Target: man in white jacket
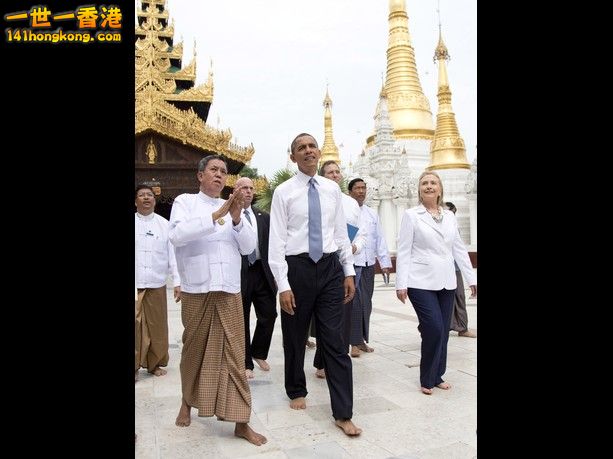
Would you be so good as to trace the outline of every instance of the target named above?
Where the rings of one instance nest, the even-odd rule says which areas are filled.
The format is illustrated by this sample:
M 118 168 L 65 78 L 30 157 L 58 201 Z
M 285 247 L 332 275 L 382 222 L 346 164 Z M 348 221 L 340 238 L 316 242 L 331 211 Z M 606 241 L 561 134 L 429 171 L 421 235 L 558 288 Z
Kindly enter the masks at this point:
M 226 201 L 219 197 L 226 183 L 228 171 L 226 162 L 220 155 L 210 155 L 201 159 L 198 165 L 199 194 L 181 194 L 174 201 L 170 218 L 170 240 L 175 246 L 178 269 L 182 280 L 182 321 L 184 328 L 180 368 L 182 389 L 182 403 L 175 424 L 184 428 L 191 424 L 191 407 L 197 408 L 199 416 L 207 417 L 215 415 L 220 420 L 236 422 L 234 434 L 258 446 L 267 442 L 266 438 L 252 430 L 248 424 L 251 411 L 251 395 L 245 372 L 245 344 L 240 280 L 241 256 L 251 253 L 256 248 L 256 236 L 254 230 L 241 215 L 243 200 L 240 190 L 232 193 Z
M 359 206 L 356 201 L 346 194 L 341 193 L 342 203 L 348 231 L 348 236 L 351 242 L 352 254 L 355 256 L 360 253 L 366 244 L 367 236 L 367 232 L 362 220 L 362 215 Z M 354 265 L 355 274 L 355 288 L 356 294 L 351 302 L 344 305 L 343 316 L 343 338 L 348 351 L 350 346 L 350 342 L 352 319 L 352 312 L 354 308 L 360 308 L 359 303 L 360 299 L 358 294 L 360 286 L 361 272 L 361 267 Z M 319 170 L 319 175 L 326 177 L 340 185 L 343 178 L 338 164 L 332 160 L 328 160 L 323 163 Z M 321 350 L 318 348 L 315 355 L 313 364 L 317 368 L 316 375 L 319 377 L 325 377 L 325 372 L 321 358 Z M 351 346 L 351 357 L 359 357 L 362 351 L 355 346 Z
M 169 356 L 166 283 L 168 275 L 172 275 L 175 302 L 180 300 L 180 279 L 176 265 L 174 249 L 168 238 L 169 221 L 155 213 L 155 197 L 152 187 L 143 184 L 138 186 L 135 193 L 135 204 L 137 211 L 135 215 L 135 270 L 137 293 L 135 320 L 135 379 L 137 379 L 139 369 L 143 367 L 156 376 L 161 376 L 167 373 L 162 367 L 167 366 Z

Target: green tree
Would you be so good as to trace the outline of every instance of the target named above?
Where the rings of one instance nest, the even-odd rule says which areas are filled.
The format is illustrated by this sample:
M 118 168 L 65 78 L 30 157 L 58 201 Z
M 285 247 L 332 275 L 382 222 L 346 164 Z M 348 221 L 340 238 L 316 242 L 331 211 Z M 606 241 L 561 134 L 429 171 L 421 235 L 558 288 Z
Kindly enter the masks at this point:
M 258 174 L 257 168 L 253 168 L 247 165 L 246 165 L 240 170 L 239 175 L 242 177 L 247 177 L 253 180 L 258 178 L 260 177 Z
M 270 210 L 272 202 L 272 198 L 275 188 L 279 185 L 295 175 L 296 173 L 286 168 L 275 171 L 272 180 L 268 182 L 268 186 L 262 193 L 257 195 L 257 198 L 253 205 L 257 208 L 270 214 Z M 343 178 L 339 185 L 343 194 L 348 194 L 348 182 L 346 178 Z M 241 173 L 241 175 L 245 175 Z
M 256 207 L 259 209 L 269 213 L 271 206 L 272 202 L 272 198 L 275 188 L 282 183 L 294 176 L 297 173 L 285 168 L 277 171 L 273 174 L 273 178 L 268 182 L 268 186 L 262 193 L 258 195 L 257 200 L 254 205 Z

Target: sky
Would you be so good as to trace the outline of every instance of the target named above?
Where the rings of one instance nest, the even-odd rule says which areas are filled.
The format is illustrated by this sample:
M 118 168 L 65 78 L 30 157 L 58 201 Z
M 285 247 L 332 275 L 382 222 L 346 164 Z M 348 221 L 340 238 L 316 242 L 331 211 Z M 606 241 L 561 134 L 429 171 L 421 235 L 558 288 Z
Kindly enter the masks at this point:
M 167 7 L 175 26 L 175 43 L 184 39 L 183 67 L 192 61 L 194 40 L 197 53 L 197 86 L 206 81 L 211 60 L 213 64 L 214 96 L 207 123 L 217 129 L 231 129 L 234 142 L 241 146 L 254 145 L 255 152 L 250 164 L 269 179 L 275 171 L 286 166 L 288 145 L 298 133 L 307 132 L 314 135 L 321 147 L 324 139 L 324 99 L 327 86 L 332 100 L 333 134 L 343 163 L 356 159 L 374 129 L 374 115 L 382 82 L 385 77 L 388 39 L 389 0 L 167 0 Z M 433 57 L 438 40 L 438 7 L 444 40 L 449 52 L 448 71 L 453 108 L 460 133 L 465 142 L 468 161 L 472 162 L 476 155 L 477 133 L 477 0 L 406 0 L 409 26 L 421 86 L 429 102 L 435 123 L 438 104 L 436 96 L 438 72 Z

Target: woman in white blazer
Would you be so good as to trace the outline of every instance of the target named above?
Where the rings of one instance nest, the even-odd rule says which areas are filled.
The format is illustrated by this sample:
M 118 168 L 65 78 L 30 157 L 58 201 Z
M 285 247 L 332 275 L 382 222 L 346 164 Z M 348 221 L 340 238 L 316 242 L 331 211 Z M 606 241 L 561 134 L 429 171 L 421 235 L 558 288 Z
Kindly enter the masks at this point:
M 477 280 L 465 246 L 461 240 L 455 216 L 451 211 L 443 209 L 443 185 L 437 173 L 430 171 L 426 171 L 420 175 L 418 182 L 419 205 L 404 212 L 398 238 L 398 250 L 396 264 L 396 295 L 403 304 L 408 297 L 417 314 L 419 322 L 418 328 L 422 336 L 420 370 L 421 392 L 431 396 L 433 387 L 448 389 L 452 387 L 441 379 L 446 369 L 447 346 L 456 285 L 455 260 L 471 289 L 472 297 L 477 295 Z

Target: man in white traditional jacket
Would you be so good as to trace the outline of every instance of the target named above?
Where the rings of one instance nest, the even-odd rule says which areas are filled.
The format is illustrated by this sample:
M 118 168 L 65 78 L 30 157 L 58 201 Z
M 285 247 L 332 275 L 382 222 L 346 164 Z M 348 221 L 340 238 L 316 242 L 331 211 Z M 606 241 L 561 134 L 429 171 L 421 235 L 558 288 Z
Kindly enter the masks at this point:
M 169 221 L 154 212 L 155 200 L 153 189 L 147 185 L 138 185 L 135 194 L 135 204 L 137 211 L 135 215 L 135 268 L 137 295 L 135 318 L 135 379 L 137 379 L 139 369 L 143 367 L 156 376 L 166 375 L 166 370 L 161 367 L 167 366 L 169 358 L 166 282 L 169 274 L 172 276 L 175 302 L 180 300 L 180 279 L 176 265 L 174 249 L 168 238 Z
M 346 194 L 341 193 L 343 209 L 347 225 L 348 235 L 351 242 L 352 250 L 354 257 L 361 252 L 366 243 L 367 235 L 366 229 L 363 224 L 360 208 L 356 201 Z M 351 329 L 352 320 L 351 320 L 353 308 L 359 308 L 358 302 L 360 301 L 356 295 L 351 302 L 344 305 L 343 318 L 343 339 L 349 352 Z M 343 178 L 338 164 L 333 160 L 328 160 L 321 165 L 319 171 L 319 175 L 326 177 L 340 185 Z M 316 375 L 319 377 L 325 377 L 325 372 L 321 358 L 319 347 L 315 355 L 313 365 L 317 368 Z M 359 289 L 361 274 L 361 268 L 354 265 L 355 274 L 355 289 L 357 295 Z M 351 357 L 359 357 L 361 352 L 357 347 L 351 346 Z
M 352 347 L 352 353 L 355 348 L 363 352 L 371 352 L 375 350 L 366 344 L 369 340 L 369 323 L 372 310 L 372 297 L 374 290 L 375 266 L 376 259 L 378 259 L 382 272 L 388 275 L 392 265 L 387 246 L 377 212 L 364 203 L 367 192 L 366 184 L 362 178 L 355 178 L 348 183 L 349 194 L 359 205 L 362 216 L 362 220 L 367 232 L 366 244 L 362 251 L 354 256 L 355 267 L 361 269 L 360 289 L 356 291 L 356 295 L 359 299 L 358 306 L 354 306 L 352 313 L 352 323 L 350 340 Z
M 234 434 L 258 446 L 266 443 L 267 439 L 250 428 L 251 395 L 245 372 L 245 341 L 241 292 L 241 255 L 248 255 L 256 248 L 256 234 L 252 227 L 241 214 L 243 207 L 242 192 L 236 191 L 226 200 L 219 198 L 227 180 L 228 170 L 226 161 L 220 155 L 209 155 L 199 160 L 197 176 L 200 183 L 198 194 L 180 194 L 174 201 L 170 218 L 170 240 L 175 246 L 178 268 L 182 281 L 182 306 L 181 317 L 184 328 L 180 367 L 182 390 L 182 402 L 175 424 L 185 428 L 191 424 L 191 409 L 195 408 L 202 417 L 216 416 L 220 420 L 236 423 Z

